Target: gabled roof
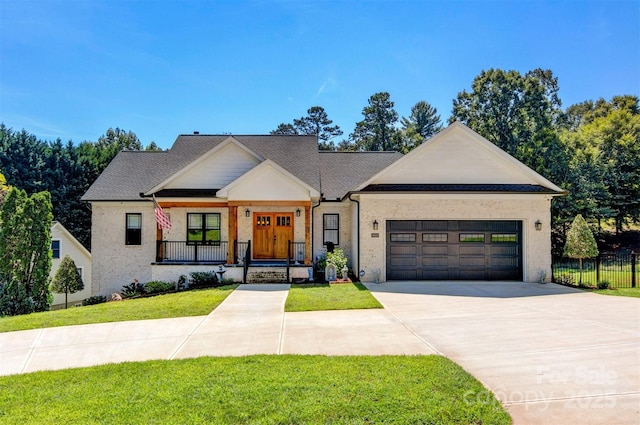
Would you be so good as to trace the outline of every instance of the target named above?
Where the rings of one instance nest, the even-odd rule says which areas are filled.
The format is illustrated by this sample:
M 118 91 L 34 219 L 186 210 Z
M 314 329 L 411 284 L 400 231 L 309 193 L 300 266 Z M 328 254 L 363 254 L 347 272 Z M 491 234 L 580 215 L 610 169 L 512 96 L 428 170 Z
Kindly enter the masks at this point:
M 52 221 L 51 231 L 56 230 L 60 232 L 72 243 L 88 258 L 91 259 L 91 253 L 71 234 L 61 223 L 57 221 Z
M 295 184 L 301 189 L 308 191 L 309 197 L 314 198 L 319 198 L 319 192 L 315 189 L 271 160 L 268 159 L 263 162 L 218 191 L 217 195 L 223 198 L 227 198 L 230 192 L 236 188 L 249 183 L 259 175 L 263 173 L 266 169 L 272 169 L 277 173 L 278 177 L 287 179 Z
M 458 120 L 404 156 L 359 185 L 354 191 L 360 191 L 371 185 L 393 187 L 389 185 L 449 185 L 449 191 L 457 185 L 484 185 L 485 189 L 491 185 L 495 188 L 505 185 L 541 186 L 556 194 L 565 194 L 563 190 L 498 147 L 463 124 Z M 463 190 L 468 191 L 469 186 Z
M 146 193 L 152 189 L 161 190 L 163 182 L 170 181 L 173 176 L 179 173 L 224 142 L 230 140 L 231 135 L 180 135 L 170 150 L 162 152 L 132 151 L 120 152 L 81 198 L 85 201 L 113 201 L 140 200 L 140 193 Z M 259 135 L 232 135 L 233 141 L 262 158 L 269 159 L 319 192 L 320 188 L 320 179 L 318 167 L 318 157 L 317 140 L 315 136 Z

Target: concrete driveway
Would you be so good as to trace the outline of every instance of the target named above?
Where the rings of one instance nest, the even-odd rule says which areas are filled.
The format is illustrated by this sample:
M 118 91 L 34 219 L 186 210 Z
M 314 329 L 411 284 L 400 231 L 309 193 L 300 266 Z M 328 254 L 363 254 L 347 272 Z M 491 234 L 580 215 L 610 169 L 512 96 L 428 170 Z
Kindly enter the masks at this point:
M 366 284 L 386 309 L 435 351 L 455 361 L 481 381 L 501 400 L 512 416 L 515 424 L 640 424 L 640 299 L 592 294 L 557 285 L 514 282 L 390 282 L 381 284 Z M 483 403 L 486 395 L 468 393 L 464 400 L 469 403 Z

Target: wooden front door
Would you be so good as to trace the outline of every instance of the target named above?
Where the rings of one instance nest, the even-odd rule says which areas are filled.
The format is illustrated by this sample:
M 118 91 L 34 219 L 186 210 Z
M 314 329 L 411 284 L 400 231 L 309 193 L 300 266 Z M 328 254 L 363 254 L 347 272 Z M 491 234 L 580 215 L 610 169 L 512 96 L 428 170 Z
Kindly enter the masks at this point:
M 253 244 L 253 258 L 258 259 L 286 259 L 288 250 L 288 241 L 293 241 L 293 213 L 254 213 Z

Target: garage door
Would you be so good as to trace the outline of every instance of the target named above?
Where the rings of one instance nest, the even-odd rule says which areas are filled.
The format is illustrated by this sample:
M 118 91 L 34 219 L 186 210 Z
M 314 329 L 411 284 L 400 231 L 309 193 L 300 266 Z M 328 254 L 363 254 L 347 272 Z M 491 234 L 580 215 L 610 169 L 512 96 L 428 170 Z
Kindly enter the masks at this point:
M 387 221 L 386 247 L 387 251 L 387 280 L 522 280 L 522 225 L 520 221 L 413 221 Z

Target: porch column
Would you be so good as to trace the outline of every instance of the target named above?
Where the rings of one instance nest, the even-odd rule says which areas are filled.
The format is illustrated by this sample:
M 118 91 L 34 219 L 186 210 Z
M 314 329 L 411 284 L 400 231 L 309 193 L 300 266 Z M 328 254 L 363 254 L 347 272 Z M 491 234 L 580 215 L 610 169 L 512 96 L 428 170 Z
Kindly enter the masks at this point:
M 235 264 L 234 251 L 235 253 L 235 243 L 237 239 L 237 206 L 229 206 L 228 211 L 229 218 L 228 219 L 228 251 L 227 264 Z
M 311 209 L 310 205 L 305 205 L 305 255 L 304 264 L 308 265 L 312 264 L 311 260 L 312 254 L 311 239 Z

